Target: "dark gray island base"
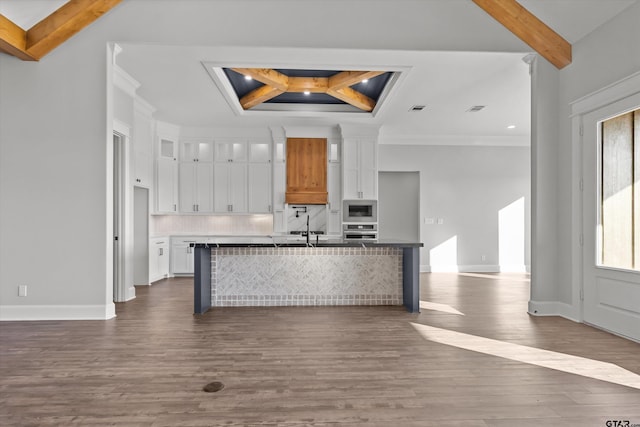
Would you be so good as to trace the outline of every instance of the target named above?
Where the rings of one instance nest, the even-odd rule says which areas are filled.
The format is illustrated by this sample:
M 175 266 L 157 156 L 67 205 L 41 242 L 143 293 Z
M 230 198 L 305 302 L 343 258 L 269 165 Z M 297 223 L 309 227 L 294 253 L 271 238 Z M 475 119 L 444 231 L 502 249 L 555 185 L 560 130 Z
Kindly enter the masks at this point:
M 419 250 L 423 243 L 389 240 L 359 241 L 338 239 L 305 241 L 274 237 L 241 237 L 231 238 L 210 239 L 210 243 L 194 244 L 194 312 L 201 315 L 213 307 L 246 306 L 390 305 L 403 305 L 411 313 L 419 312 Z

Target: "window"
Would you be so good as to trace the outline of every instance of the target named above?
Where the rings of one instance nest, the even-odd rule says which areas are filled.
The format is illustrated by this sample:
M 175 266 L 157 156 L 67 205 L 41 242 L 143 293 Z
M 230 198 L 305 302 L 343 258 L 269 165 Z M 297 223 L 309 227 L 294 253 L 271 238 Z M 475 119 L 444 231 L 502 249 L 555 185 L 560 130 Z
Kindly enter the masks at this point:
M 601 266 L 633 270 L 640 270 L 640 109 L 601 122 L 600 171 L 600 226 L 601 234 L 600 244 Z

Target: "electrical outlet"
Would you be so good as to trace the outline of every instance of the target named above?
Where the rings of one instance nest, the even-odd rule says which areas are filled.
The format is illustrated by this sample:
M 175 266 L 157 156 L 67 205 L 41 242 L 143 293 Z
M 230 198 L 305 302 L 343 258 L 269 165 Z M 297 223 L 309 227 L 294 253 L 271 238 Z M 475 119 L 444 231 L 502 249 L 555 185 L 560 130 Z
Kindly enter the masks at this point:
M 442 218 L 438 218 L 437 220 L 437 224 L 440 225 L 444 224 L 444 219 Z
M 434 218 L 425 218 L 424 221 L 424 223 L 429 225 L 433 225 L 435 221 Z
M 26 297 L 27 295 L 27 285 L 19 285 L 18 288 L 18 296 L 21 297 Z
M 486 261 L 486 257 L 487 259 L 486 255 L 482 255 L 481 258 L 481 259 L 483 262 Z

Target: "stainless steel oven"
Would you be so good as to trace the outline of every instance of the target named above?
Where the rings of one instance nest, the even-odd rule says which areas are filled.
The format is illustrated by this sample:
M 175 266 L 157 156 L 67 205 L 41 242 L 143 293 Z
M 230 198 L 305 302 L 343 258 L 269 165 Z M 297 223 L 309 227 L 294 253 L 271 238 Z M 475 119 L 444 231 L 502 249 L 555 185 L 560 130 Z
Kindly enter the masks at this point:
M 377 224 L 363 224 L 343 224 L 343 234 L 345 239 L 349 239 L 351 240 L 355 239 L 366 240 L 377 240 Z
M 358 223 L 362 222 L 371 223 L 377 223 L 377 200 L 343 200 L 343 223 Z

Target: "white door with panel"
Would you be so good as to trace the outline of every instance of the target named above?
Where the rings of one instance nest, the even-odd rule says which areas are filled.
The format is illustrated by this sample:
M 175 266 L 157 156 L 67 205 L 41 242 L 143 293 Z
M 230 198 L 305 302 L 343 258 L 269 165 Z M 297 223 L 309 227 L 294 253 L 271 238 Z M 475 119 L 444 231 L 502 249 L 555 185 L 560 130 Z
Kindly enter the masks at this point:
M 582 201 L 583 229 L 583 314 L 585 322 L 636 340 L 640 340 L 640 245 L 634 242 L 634 231 L 640 224 L 640 183 L 633 178 L 640 170 L 640 112 L 635 117 L 635 133 L 633 113 L 628 113 L 640 108 L 640 93 L 612 103 L 577 118 L 582 120 L 583 197 Z M 612 139 L 607 136 L 616 133 Z

